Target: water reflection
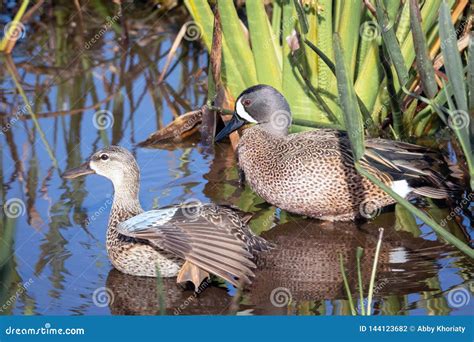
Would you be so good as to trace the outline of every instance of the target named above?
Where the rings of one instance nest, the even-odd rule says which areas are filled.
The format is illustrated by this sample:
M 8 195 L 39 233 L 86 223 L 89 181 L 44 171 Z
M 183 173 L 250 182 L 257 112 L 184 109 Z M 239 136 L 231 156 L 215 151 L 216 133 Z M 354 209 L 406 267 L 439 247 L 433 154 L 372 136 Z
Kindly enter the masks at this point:
M 183 113 L 199 107 L 205 102 L 207 58 L 196 42 L 183 41 L 166 68 L 167 58 L 177 31 L 188 19 L 180 7 L 168 12 L 160 9 L 138 6 L 131 11 L 124 9 L 118 21 L 114 23 L 92 44 L 86 45 L 103 27 L 107 17 L 114 18 L 118 6 L 104 6 L 100 1 L 86 6 L 79 12 L 72 2 L 40 9 L 28 26 L 28 38 L 18 42 L 12 58 L 1 57 L 0 92 L 0 196 L 2 205 L 16 202 L 18 212 L 0 211 L 0 314 L 172 314 L 194 295 L 168 279 L 159 284 L 153 279 L 129 277 L 113 270 L 105 252 L 104 240 L 112 191 L 111 184 L 95 176 L 70 182 L 59 177 L 61 171 L 76 166 L 94 151 L 110 143 L 120 144 L 134 152 L 142 171 L 141 201 L 146 209 L 180 203 L 190 198 L 232 205 L 254 214 L 251 226 L 254 231 L 277 243 L 281 247 L 262 259 L 253 286 L 240 294 L 216 280 L 178 314 L 349 314 L 349 309 L 340 276 L 338 260 L 339 252 L 343 255 L 351 286 L 355 293 L 354 262 L 355 248 L 364 247 L 363 282 L 366 287 L 378 227 L 384 227 L 386 234 L 383 245 L 376 297 L 376 314 L 435 314 L 468 313 L 474 303 L 456 307 L 448 302 L 448 292 L 460 286 L 468 287 L 473 268 L 472 262 L 438 242 L 431 229 L 423 225 L 400 207 L 392 208 L 369 224 L 331 224 L 298 218 L 279 211 L 261 200 L 247 187 L 240 187 L 232 149 L 222 143 L 215 147 L 204 146 L 198 135 L 181 143 L 171 142 L 156 149 L 139 149 L 136 144 Z M 274 288 L 287 288 L 293 301 L 281 307 L 273 305 L 269 298 Z M 94 293 L 105 286 L 114 293 L 114 301 L 104 307 L 94 302 Z M 438 219 L 448 216 L 449 210 L 428 202 L 427 210 Z M 113 122 L 100 126 L 96 119 L 98 110 L 113 113 Z M 453 219 L 446 228 L 463 240 L 468 240 L 460 225 Z M 461 223 L 467 233 L 472 233 L 471 222 L 467 215 Z M 12 9 L 7 9 L 0 21 L 9 21 Z
M 350 286 L 356 292 L 357 286 L 355 251 L 358 246 L 365 248 L 361 265 L 364 293 L 367 294 L 377 237 L 374 227 L 368 225 L 359 230 L 352 224 L 322 226 L 319 222 L 311 220 L 295 220 L 275 227 L 263 235 L 269 240 L 277 244 L 278 248 L 260 258 L 254 283 L 237 297 L 231 288 L 227 291 L 223 284 L 216 281 L 205 285 L 205 290 L 198 294 L 177 285 L 173 279 L 165 279 L 161 282 L 150 278 L 128 276 L 115 270 L 109 272 L 106 285 L 112 292 L 113 299 L 109 305 L 111 314 L 149 315 L 154 314 L 228 314 L 232 313 L 264 315 L 313 314 L 350 314 L 339 265 L 339 253 L 343 258 Z M 409 233 L 390 231 L 385 237 L 381 253 L 375 293 L 375 314 L 399 314 L 423 304 L 432 314 L 448 314 L 451 310 L 434 283 L 440 268 L 439 259 L 449 257 L 465 263 L 464 257 L 447 245 L 414 237 Z M 415 293 L 424 293 L 424 301 L 414 301 L 408 296 Z

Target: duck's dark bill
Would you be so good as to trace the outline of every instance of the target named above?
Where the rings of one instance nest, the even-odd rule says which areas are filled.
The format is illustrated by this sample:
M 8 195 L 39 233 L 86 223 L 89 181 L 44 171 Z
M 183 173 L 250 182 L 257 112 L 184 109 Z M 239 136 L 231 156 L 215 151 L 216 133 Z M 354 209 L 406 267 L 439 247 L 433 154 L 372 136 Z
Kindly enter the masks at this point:
M 77 178 L 77 177 L 95 173 L 95 171 L 90 168 L 89 163 L 88 161 L 76 168 L 70 169 L 64 172 L 62 176 L 63 178 L 70 179 Z
M 230 121 L 227 124 L 218 134 L 215 138 L 215 142 L 217 142 L 228 136 L 230 134 L 241 127 L 245 124 L 245 122 L 235 115 L 234 115 Z

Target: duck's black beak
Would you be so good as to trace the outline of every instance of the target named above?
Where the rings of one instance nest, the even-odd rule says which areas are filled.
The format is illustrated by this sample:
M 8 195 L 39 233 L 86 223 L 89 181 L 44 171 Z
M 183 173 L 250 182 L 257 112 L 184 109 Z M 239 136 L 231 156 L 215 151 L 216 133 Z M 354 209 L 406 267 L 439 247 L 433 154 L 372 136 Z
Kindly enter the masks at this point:
M 232 118 L 223 129 L 219 132 L 215 138 L 215 142 L 218 142 L 229 135 L 230 134 L 241 127 L 245 124 L 245 121 L 241 119 L 236 115 L 234 114 Z
M 64 172 L 62 176 L 62 178 L 71 179 L 90 174 L 94 174 L 96 172 L 90 168 L 90 163 L 91 162 L 87 161 L 83 163 L 83 164 L 76 168 L 70 169 Z

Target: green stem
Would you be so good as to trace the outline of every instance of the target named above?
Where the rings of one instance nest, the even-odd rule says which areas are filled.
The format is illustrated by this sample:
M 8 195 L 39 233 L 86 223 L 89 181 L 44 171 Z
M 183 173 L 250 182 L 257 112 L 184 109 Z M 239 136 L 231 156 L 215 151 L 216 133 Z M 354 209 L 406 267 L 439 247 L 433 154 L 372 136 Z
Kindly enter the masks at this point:
M 357 313 L 355 309 L 348 281 L 343 263 L 342 253 L 341 255 L 339 252 L 340 270 L 342 275 L 345 288 L 347 296 L 348 296 L 349 304 L 352 315 L 356 315 Z
M 7 32 L 0 43 L 0 51 L 4 51 L 9 40 L 12 35 L 12 33 L 20 22 L 20 21 L 24 14 L 26 10 L 29 3 L 29 0 L 24 0 L 21 5 L 10 26 Z
M 474 249 L 471 248 L 452 234 L 442 227 L 435 221 L 430 217 L 421 211 L 396 193 L 390 188 L 363 168 L 357 161 L 354 165 L 359 173 L 367 178 L 388 194 L 393 198 L 401 205 L 428 225 L 438 234 L 442 237 L 449 243 L 456 247 L 461 251 L 470 257 L 474 259 Z
M 335 76 L 336 74 L 336 68 L 333 62 L 326 56 L 322 50 L 321 50 L 307 39 L 304 39 L 305 44 L 309 46 L 324 62 L 328 67 Z M 361 111 L 364 117 L 365 122 L 372 132 L 376 132 L 377 129 L 370 113 L 365 105 L 358 95 L 356 93 L 357 100 Z
M 17 89 L 20 94 L 31 117 L 37 130 L 38 130 L 40 137 L 55 168 L 58 168 L 58 164 L 56 159 L 41 127 L 35 113 L 34 113 L 27 97 L 21 85 L 17 79 L 14 70 L 12 69 L 11 62 L 7 60 L 6 67 L 7 65 L 7 69 L 11 75 Z
M 395 133 L 397 140 L 403 139 L 404 135 L 400 105 L 399 104 L 397 94 L 395 87 L 393 76 L 390 64 L 388 61 L 387 51 L 385 46 L 381 46 L 383 47 L 379 50 L 381 63 L 385 73 L 387 85 L 387 89 L 389 96 L 392 111 L 393 129 Z
M 361 314 L 365 316 L 365 307 L 363 302 L 364 302 L 363 288 L 362 277 L 361 266 L 360 261 L 363 254 L 363 248 L 359 247 L 357 247 L 356 256 L 357 270 L 358 278 L 359 290 L 360 298 L 360 302 Z
M 371 310 L 374 287 L 375 280 L 377 267 L 379 256 L 382 240 L 384 228 L 379 228 L 379 235 L 375 253 L 374 259 L 371 276 L 370 280 L 368 297 L 367 308 L 367 315 L 371 316 Z

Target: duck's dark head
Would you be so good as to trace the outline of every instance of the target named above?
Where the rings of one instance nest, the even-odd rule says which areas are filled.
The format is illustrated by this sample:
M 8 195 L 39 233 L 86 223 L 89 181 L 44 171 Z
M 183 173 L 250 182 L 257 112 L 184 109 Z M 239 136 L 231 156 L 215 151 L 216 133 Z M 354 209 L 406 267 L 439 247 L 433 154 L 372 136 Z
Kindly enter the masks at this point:
M 63 175 L 63 178 L 71 179 L 90 174 L 97 174 L 105 177 L 111 180 L 114 186 L 116 193 L 122 191 L 136 193 L 138 192 L 139 182 L 139 167 L 133 155 L 125 148 L 118 146 L 108 146 L 92 154 L 90 158 L 79 167 L 67 170 Z
M 288 130 L 291 124 L 291 114 L 289 104 L 281 93 L 273 87 L 266 85 L 257 85 L 247 89 L 239 95 L 236 101 L 234 113 L 231 120 L 227 124 L 225 128 L 220 131 L 215 140 L 216 142 L 221 140 L 237 129 L 247 124 L 257 124 L 267 131 L 278 136 L 283 136 L 288 134 Z

